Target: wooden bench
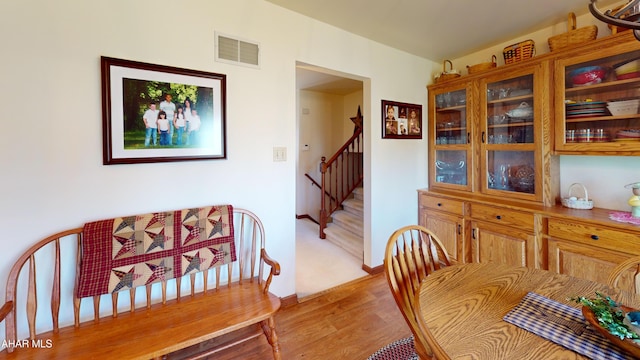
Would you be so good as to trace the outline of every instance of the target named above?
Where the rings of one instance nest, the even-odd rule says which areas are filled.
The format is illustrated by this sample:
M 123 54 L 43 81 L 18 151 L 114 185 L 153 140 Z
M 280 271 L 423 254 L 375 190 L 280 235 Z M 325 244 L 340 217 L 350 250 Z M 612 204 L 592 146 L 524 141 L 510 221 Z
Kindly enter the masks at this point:
M 280 349 L 273 317 L 280 307 L 280 299 L 268 291 L 272 277 L 280 273 L 280 265 L 268 256 L 265 250 L 265 235 L 262 223 L 252 212 L 241 209 L 233 209 L 233 226 L 237 260 L 205 271 L 105 295 L 82 298 L 76 297 L 83 242 L 83 228 L 77 228 L 55 234 L 35 244 L 20 257 L 10 271 L 7 283 L 5 304 L 0 308 L 0 322 L 4 320 L 6 332 L 0 359 L 154 359 L 223 335 L 226 340 L 232 332 L 245 334 L 244 339 L 234 339 L 207 351 L 211 353 L 264 334 L 273 351 L 273 359 L 280 359 Z M 235 331 L 255 326 L 255 332 Z

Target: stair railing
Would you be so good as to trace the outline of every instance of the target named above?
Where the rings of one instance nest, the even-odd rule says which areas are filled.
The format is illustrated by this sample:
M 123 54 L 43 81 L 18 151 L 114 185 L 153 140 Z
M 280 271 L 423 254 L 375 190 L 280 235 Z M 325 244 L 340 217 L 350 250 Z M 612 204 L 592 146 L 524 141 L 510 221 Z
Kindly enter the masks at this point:
M 354 133 L 350 139 L 327 161 L 324 155 L 321 159 L 320 169 L 321 173 L 321 201 L 319 235 L 322 240 L 326 238 L 324 231 L 327 225 L 328 220 L 332 213 L 340 208 L 343 202 L 350 196 L 354 189 L 360 186 L 363 180 L 363 133 L 361 125 L 361 121 L 357 121 Z M 358 109 L 358 120 L 361 120 L 360 113 L 360 109 Z

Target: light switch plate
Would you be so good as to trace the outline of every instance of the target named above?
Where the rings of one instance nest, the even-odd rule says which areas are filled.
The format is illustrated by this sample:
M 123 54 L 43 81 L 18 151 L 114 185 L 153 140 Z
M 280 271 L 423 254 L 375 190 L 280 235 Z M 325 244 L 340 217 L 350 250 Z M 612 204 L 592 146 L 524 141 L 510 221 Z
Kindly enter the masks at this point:
M 286 161 L 286 147 L 274 147 L 273 150 L 273 160 L 274 162 L 279 161 Z

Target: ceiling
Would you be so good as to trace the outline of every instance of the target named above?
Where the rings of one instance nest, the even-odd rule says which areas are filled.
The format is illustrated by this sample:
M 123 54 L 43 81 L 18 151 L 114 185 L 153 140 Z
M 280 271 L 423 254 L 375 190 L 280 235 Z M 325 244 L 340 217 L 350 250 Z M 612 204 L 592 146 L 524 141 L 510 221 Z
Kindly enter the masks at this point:
M 363 89 L 363 82 L 336 74 L 325 69 L 299 63 L 296 67 L 296 88 L 305 90 L 344 96 Z
M 394 0 L 266 0 L 272 3 L 364 37 L 439 63 L 446 59 L 453 59 L 530 33 L 536 30 L 566 21 L 569 11 L 579 15 L 587 13 L 590 0 Z M 615 1 L 606 0 L 598 2 L 598 8 L 603 9 Z

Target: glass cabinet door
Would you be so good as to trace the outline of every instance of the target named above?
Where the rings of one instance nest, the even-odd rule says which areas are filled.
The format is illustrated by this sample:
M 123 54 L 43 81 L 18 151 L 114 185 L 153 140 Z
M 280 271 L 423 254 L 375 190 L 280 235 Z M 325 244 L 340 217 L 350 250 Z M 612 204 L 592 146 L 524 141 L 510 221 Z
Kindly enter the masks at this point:
M 445 89 L 432 96 L 431 106 L 432 110 L 430 124 L 431 128 L 430 135 L 430 140 L 434 145 L 430 147 L 431 151 L 430 158 L 430 183 L 437 187 L 451 187 L 465 190 L 470 188 L 470 139 L 471 134 L 468 125 L 468 88 L 463 88 L 459 89 Z
M 535 160 L 533 151 L 499 151 L 489 151 L 487 155 L 487 185 L 488 189 L 516 192 L 527 194 L 534 194 L 536 185 L 535 180 Z
M 486 138 L 482 140 L 489 144 L 521 144 L 526 143 L 530 144 L 534 142 L 534 116 L 533 75 L 529 74 L 524 76 L 513 79 L 504 80 L 488 84 L 486 97 L 487 101 L 487 125 Z
M 536 173 L 535 169 L 539 168 L 540 162 L 536 160 L 539 151 L 536 143 L 540 124 L 541 105 L 535 97 L 536 69 L 532 68 L 506 78 L 501 76 L 484 80 L 481 84 L 481 98 L 484 99 L 481 114 L 481 149 L 483 167 L 481 177 L 483 193 L 498 195 L 502 194 L 514 198 L 535 199 L 537 194 Z
M 598 154 L 603 152 L 620 153 L 640 152 L 640 44 L 627 45 L 593 51 L 585 55 L 558 60 L 556 67 L 556 86 L 557 90 L 556 101 L 556 150 L 560 153 Z
M 443 183 L 459 185 L 467 185 L 468 181 L 467 170 L 467 165 L 468 161 L 466 151 L 460 150 L 436 150 L 435 173 L 435 183 Z

